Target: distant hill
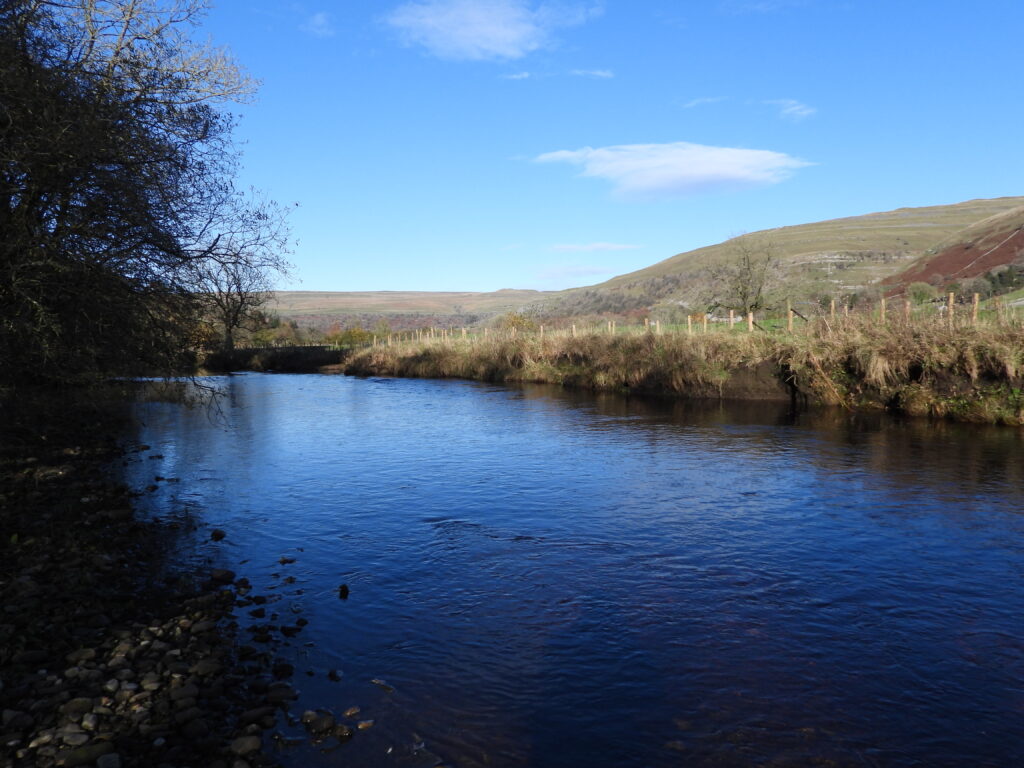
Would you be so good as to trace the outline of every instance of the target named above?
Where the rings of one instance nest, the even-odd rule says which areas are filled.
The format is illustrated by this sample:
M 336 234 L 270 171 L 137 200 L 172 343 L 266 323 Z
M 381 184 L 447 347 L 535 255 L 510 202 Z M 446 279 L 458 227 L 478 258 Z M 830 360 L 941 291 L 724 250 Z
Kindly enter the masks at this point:
M 519 310 L 554 293 L 532 290 L 503 289 L 495 292 L 425 292 L 403 291 L 348 292 L 276 291 L 269 308 L 283 317 L 296 320 L 304 325 L 325 329 L 336 322 L 347 328 L 356 325 L 370 327 L 383 318 L 395 329 L 443 325 L 470 325 L 491 316 Z
M 902 288 L 914 282 L 945 283 L 982 276 L 994 269 L 1013 264 L 1024 266 L 1024 205 L 999 213 L 972 224 L 932 246 L 927 252 L 899 274 L 885 278 L 884 284 Z
M 870 289 L 877 290 L 927 279 L 934 274 L 956 278 L 969 277 L 1014 260 L 1024 246 L 1024 196 L 969 201 L 951 205 L 908 208 L 754 232 L 674 256 L 643 269 L 624 274 L 597 285 L 554 292 L 509 289 L 493 292 L 341 292 L 277 291 L 272 306 L 281 316 L 324 329 L 332 324 L 371 326 L 383 318 L 395 329 L 433 325 L 470 325 L 510 311 L 526 311 L 542 317 L 569 317 L 598 314 L 699 309 L 708 285 L 707 269 L 735 259 L 739 247 L 770 248 L 779 261 L 788 296 L 796 302 L 845 297 Z
M 597 285 L 563 291 L 534 305 L 534 310 L 547 315 L 571 315 L 638 310 L 666 304 L 696 307 L 706 283 L 706 268 L 734 259 L 741 239 L 757 247 L 769 244 L 779 261 L 794 301 L 810 300 L 823 296 L 843 296 L 856 293 L 905 268 L 936 245 L 984 219 L 1008 213 L 1024 205 L 1024 196 L 963 202 L 952 205 L 910 208 L 759 231 L 671 257 L 647 268 L 619 276 Z

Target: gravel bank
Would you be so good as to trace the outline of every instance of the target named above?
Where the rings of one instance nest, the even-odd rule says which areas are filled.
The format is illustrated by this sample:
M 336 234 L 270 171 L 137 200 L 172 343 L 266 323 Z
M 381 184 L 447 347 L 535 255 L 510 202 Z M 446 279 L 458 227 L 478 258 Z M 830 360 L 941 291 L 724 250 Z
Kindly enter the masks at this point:
M 109 467 L 120 456 L 109 417 L 61 415 L 26 420 L 3 408 L 0 439 L 0 766 L 136 766 L 254 768 L 274 765 L 273 748 L 284 740 L 277 726 L 299 722 L 286 713 L 297 693 L 287 681 L 293 669 L 273 659 L 278 633 L 299 628 L 267 625 L 244 645 L 235 610 L 259 611 L 268 598 L 254 594 L 247 579 L 225 570 L 183 574 L 167 561 L 168 541 L 184 533 L 172 525 L 136 519 L 129 491 L 110 480 Z M 328 713 L 307 713 L 301 719 L 309 738 L 319 743 L 345 741 L 354 731 Z

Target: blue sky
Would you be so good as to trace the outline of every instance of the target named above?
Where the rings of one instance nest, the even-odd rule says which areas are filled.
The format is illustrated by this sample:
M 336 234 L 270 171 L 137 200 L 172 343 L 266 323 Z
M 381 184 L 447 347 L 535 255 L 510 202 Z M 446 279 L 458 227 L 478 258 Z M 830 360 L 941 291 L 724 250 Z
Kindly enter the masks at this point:
M 245 184 L 261 188 L 279 202 L 300 204 L 293 214 L 296 274 L 284 287 L 306 290 L 438 290 L 555 289 L 590 284 L 747 231 L 910 206 L 1024 194 L 1024 90 L 1020 32 L 1024 27 L 1022 0 L 703 0 L 551 0 L 352 0 L 303 3 L 219 0 L 201 30 L 229 49 L 262 85 L 256 101 L 239 108 Z

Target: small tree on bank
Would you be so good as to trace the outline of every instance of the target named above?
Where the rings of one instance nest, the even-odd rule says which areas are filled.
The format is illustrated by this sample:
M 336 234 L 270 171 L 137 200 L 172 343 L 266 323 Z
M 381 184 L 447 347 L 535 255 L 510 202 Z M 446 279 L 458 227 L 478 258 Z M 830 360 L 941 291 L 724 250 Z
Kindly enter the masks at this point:
M 703 302 L 711 312 L 720 308 L 736 310 L 742 313 L 755 312 L 768 308 L 778 300 L 777 293 L 783 284 L 775 244 L 770 240 L 748 236 L 742 236 L 732 240 L 732 256 L 724 263 L 710 267 L 704 272 L 707 286 L 703 292 Z
M 191 268 L 191 284 L 205 315 L 213 321 L 222 333 L 222 348 L 227 351 L 234 350 L 237 332 L 252 322 L 271 297 L 276 280 L 288 274 L 291 266 L 285 259 L 288 249 L 289 232 L 286 211 L 274 203 L 251 194 L 247 196 L 236 196 L 226 208 L 227 214 L 211 244 L 205 247 L 205 257 L 194 262 Z

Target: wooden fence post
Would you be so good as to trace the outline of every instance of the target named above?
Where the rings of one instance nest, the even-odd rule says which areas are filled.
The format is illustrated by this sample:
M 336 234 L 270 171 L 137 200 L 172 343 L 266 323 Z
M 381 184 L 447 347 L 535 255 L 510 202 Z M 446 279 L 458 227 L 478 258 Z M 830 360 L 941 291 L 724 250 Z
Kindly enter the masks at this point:
M 577 335 L 577 332 L 576 325 L 572 323 L 571 330 L 572 336 L 574 339 Z
M 883 296 L 880 300 L 880 325 L 886 325 L 886 298 Z
M 836 308 L 835 301 L 833 298 L 830 302 L 830 319 L 835 320 L 836 314 Z
M 687 315 L 687 324 L 688 334 L 692 334 L 692 315 Z
M 747 316 L 747 322 L 748 332 L 753 332 L 754 328 L 754 317 L 753 312 L 748 311 Z
M 954 308 L 955 296 L 954 292 L 949 292 L 947 299 L 947 323 L 950 330 L 952 330 L 954 323 Z
M 977 325 L 979 308 L 980 294 L 976 292 L 973 295 L 972 318 L 972 325 Z
M 659 336 L 662 333 L 660 320 L 655 321 L 656 332 Z
M 793 323 L 794 315 L 791 304 L 791 300 L 787 299 L 787 332 L 792 333 L 793 329 Z
M 911 319 L 911 309 L 912 307 L 910 299 L 905 299 L 904 304 L 904 318 L 908 323 Z
M 703 333 L 707 333 L 708 329 L 708 317 L 707 313 L 704 313 L 703 318 L 702 325 L 703 323 Z
M 732 330 L 734 326 L 735 319 L 734 314 L 735 316 L 735 312 L 732 308 L 729 311 L 729 329 Z

